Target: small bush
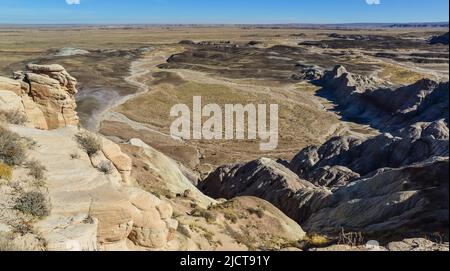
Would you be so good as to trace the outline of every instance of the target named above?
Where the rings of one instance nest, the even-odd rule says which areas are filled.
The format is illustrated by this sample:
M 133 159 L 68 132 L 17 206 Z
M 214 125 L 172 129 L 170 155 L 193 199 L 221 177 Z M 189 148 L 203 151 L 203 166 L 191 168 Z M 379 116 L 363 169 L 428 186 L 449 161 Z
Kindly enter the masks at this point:
M 42 218 L 49 215 L 50 211 L 45 197 L 42 193 L 36 192 L 29 192 L 24 194 L 24 195 L 17 199 L 16 204 L 14 208 L 26 214 L 30 214 L 37 217 Z
M 252 215 L 256 215 L 259 219 L 260 217 L 260 219 L 264 217 L 264 210 L 263 210 L 260 208 L 250 208 L 246 210 Z
M 233 223 L 236 224 L 239 219 L 240 218 L 236 215 L 231 213 L 225 213 L 224 215 L 225 219 L 229 220 Z
M 77 153 L 72 153 L 70 156 L 72 160 L 76 160 L 80 159 L 80 155 Z
M 90 134 L 86 133 L 81 133 L 76 136 L 76 138 L 81 147 L 84 149 L 89 156 L 92 156 L 101 150 L 101 144 L 98 139 L 94 136 Z
M 11 110 L 9 111 L 0 111 L 0 120 L 3 120 L 11 124 L 20 125 L 21 125 L 27 122 L 27 116 L 22 112 L 18 110 Z
M 191 214 L 191 215 L 195 217 L 201 217 L 205 218 L 208 223 L 212 223 L 216 222 L 217 218 L 215 214 L 207 210 L 197 207 L 196 210 L 195 208 Z
M 363 245 L 366 243 L 364 238 L 361 232 L 348 232 L 348 233 L 343 229 L 342 228 L 338 239 L 338 244 L 343 245 L 353 246 L 354 247 Z
M 11 180 L 12 176 L 12 169 L 11 167 L 0 162 L 0 179 L 3 179 L 8 181 Z
M 24 161 L 26 157 L 25 145 L 22 139 L 19 135 L 8 130 L 0 126 L 0 160 L 7 165 L 12 166 L 21 165 Z
M 111 162 L 109 161 L 104 161 L 100 163 L 98 167 L 98 170 L 105 174 L 112 174 L 113 170 L 113 166 Z
M 20 222 L 13 227 L 13 232 L 21 235 L 22 236 L 33 233 L 33 226 L 28 222 L 23 221 L 21 222 Z
M 30 160 L 32 161 L 28 161 L 25 165 L 27 167 L 29 171 L 29 175 L 31 176 L 36 180 L 42 180 L 44 177 L 44 173 L 46 170 L 46 169 L 40 162 L 35 160 Z

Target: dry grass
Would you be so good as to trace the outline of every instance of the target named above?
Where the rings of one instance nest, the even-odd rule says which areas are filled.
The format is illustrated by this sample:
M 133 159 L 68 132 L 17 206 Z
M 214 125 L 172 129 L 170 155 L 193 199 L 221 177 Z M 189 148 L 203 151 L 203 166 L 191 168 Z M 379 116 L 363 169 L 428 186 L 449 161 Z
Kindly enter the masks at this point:
M 335 116 L 313 106 L 306 105 L 307 101 L 300 89 L 297 93 L 279 95 L 275 93 L 260 92 L 262 87 L 257 91 L 248 86 L 248 91 L 226 85 L 197 83 L 190 81 L 176 86 L 165 84 L 152 87 L 152 91 L 129 101 L 116 110 L 134 121 L 147 124 L 154 128 L 158 131 L 154 133 L 147 131 L 137 136 L 138 131 L 134 132 L 114 128 L 113 123 L 103 126 L 102 133 L 113 136 L 126 137 L 138 137 L 175 159 L 183 162 L 187 160 L 186 165 L 194 160 L 185 158 L 191 155 L 191 150 L 187 147 L 193 147 L 200 150 L 204 158 L 201 163 L 209 164 L 214 167 L 222 164 L 250 160 L 265 156 L 271 158 L 278 158 L 289 159 L 301 149 L 307 146 L 321 143 L 322 137 L 328 133 L 328 128 L 339 122 Z M 213 103 L 220 105 L 223 110 L 224 104 L 279 104 L 279 143 L 276 151 L 260 152 L 259 140 L 188 140 L 186 146 L 178 146 L 179 143 L 169 137 L 162 137 L 159 133 L 169 134 L 171 124 L 174 119 L 170 115 L 171 106 L 179 103 L 184 104 L 192 108 L 193 96 L 201 96 L 203 105 Z M 305 104 L 296 102 L 305 100 Z M 208 118 L 203 118 L 204 123 Z M 276 90 L 281 93 L 282 89 Z
M 25 163 L 25 167 L 27 168 L 29 172 L 29 176 L 31 176 L 36 180 L 40 180 L 44 179 L 44 177 L 46 169 L 39 161 L 35 160 L 32 160 Z
M 16 110 L 11 110 L 9 111 L 0 111 L 0 120 L 5 121 L 8 123 L 17 125 L 21 125 L 27 122 L 27 117 L 23 112 Z
M 389 65 L 384 65 L 381 71 L 378 75 L 378 76 L 384 80 L 386 80 L 394 84 L 403 85 L 407 85 L 412 84 L 426 77 L 425 75 L 399 66 Z
M 42 218 L 49 215 L 50 211 L 46 197 L 42 193 L 38 192 L 27 192 L 17 199 L 16 203 L 14 207 L 15 209 L 20 211 L 26 214 L 30 214 L 39 218 Z
M 263 209 L 259 208 L 248 208 L 247 210 L 249 214 L 254 215 L 256 215 L 259 219 L 263 218 L 265 213 Z
M 94 155 L 101 150 L 102 146 L 99 140 L 93 135 L 87 132 L 83 133 L 81 133 L 77 135 L 76 134 L 76 139 L 79 144 L 86 152 L 89 156 L 93 156 Z
M 217 218 L 217 217 L 214 213 L 209 211 L 205 209 L 199 208 L 201 207 L 196 207 L 191 213 L 192 216 L 197 217 L 201 217 L 205 218 L 208 223 L 212 223 L 216 222 Z
M 316 234 L 315 233 L 310 235 L 304 240 L 308 243 L 309 246 L 314 247 L 323 247 L 329 245 L 331 241 L 325 236 L 324 235 Z
M 8 181 L 11 180 L 13 171 L 12 167 L 11 167 L 0 162 L 0 179 L 3 179 Z

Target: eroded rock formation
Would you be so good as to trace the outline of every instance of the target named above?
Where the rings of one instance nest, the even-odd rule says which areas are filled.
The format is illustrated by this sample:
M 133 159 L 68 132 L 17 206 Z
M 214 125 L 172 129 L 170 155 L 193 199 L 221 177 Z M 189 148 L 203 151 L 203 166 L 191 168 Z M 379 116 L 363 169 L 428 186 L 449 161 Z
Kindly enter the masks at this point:
M 448 82 L 444 83 L 440 83 L 427 79 L 423 79 L 411 85 L 392 89 L 390 86 L 383 86 L 385 83 L 373 78 L 349 73 L 343 66 L 336 66 L 333 70 L 326 73 L 320 82 L 324 87 L 323 94 L 338 102 L 338 109 L 344 117 L 366 123 L 380 130 L 390 132 L 412 125 L 418 122 L 432 122 L 443 118 L 448 125 L 449 97 L 449 87 Z
M 76 88 L 77 81 L 61 66 L 56 64 L 50 65 L 42 65 L 28 64 L 26 71 L 19 71 L 14 73 L 14 80 L 6 78 L 0 78 L 0 89 L 3 90 L 11 91 L 20 96 L 22 102 L 23 110 L 27 117 L 30 124 L 39 129 L 55 129 L 67 126 L 78 126 L 79 120 L 76 111 L 76 104 L 74 96 L 78 92 Z
M 311 146 L 302 150 L 288 163 L 261 159 L 245 164 L 221 166 L 200 184 L 200 188 L 208 195 L 227 198 L 245 195 L 257 196 L 267 200 L 279 208 L 308 231 L 335 234 L 342 230 L 360 232 L 366 235 L 387 240 L 396 240 L 439 232 L 448 239 L 448 186 L 449 182 L 448 167 L 449 145 L 448 110 L 448 83 L 438 83 L 428 80 L 422 80 L 412 85 L 392 90 L 378 80 L 348 73 L 343 66 L 337 66 L 334 70 L 326 73 L 322 80 L 325 87 L 323 91 L 336 100 L 343 115 L 360 119 L 386 132 L 374 137 L 350 134 L 331 138 L 321 146 Z

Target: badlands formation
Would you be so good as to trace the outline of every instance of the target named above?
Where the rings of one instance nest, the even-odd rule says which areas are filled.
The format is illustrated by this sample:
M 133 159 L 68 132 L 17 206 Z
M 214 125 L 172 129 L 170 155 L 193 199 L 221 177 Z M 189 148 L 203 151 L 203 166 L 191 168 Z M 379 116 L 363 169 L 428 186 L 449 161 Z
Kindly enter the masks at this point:
M 1 208 L 0 222 L 2 249 L 33 250 L 242 250 L 266 248 L 271 249 L 281 249 L 305 238 L 305 233 L 300 226 L 266 201 L 250 197 L 240 197 L 229 200 L 215 200 L 204 195 L 184 176 L 176 162 L 137 139 L 130 140 L 126 145 L 120 146 L 99 135 L 92 134 L 77 126 L 78 122 L 73 95 L 77 92 L 76 81 L 60 65 L 28 65 L 26 71 L 15 73 L 14 79 L 0 77 L 0 111 L 25 115 L 25 122 L 18 124 L 2 124 L 1 137 L 2 158 L 13 154 L 5 141 L 15 137 L 20 144 L 26 144 L 26 159 L 45 166 L 43 179 L 38 180 L 31 175 L 29 163 L 1 164 L 2 168 L 13 168 L 12 176 L 2 175 L 0 204 Z M 17 200 L 30 193 L 41 193 L 45 199 L 38 204 L 35 199 L 28 202 L 29 209 L 25 212 L 18 210 Z M 98 142 L 98 148 L 91 152 L 81 143 L 80 136 Z M 32 215 L 34 210 L 49 209 L 47 214 L 39 219 Z M 252 208 L 259 208 L 259 215 L 251 214 Z M 143 173 L 146 181 L 136 180 Z M 153 194 L 147 191 L 157 191 L 162 194 Z
M 29 64 L 23 59 L 3 69 L 23 69 L 0 79 L 0 250 L 129 250 L 133 251 L 258 250 L 364 251 L 369 250 L 411 251 L 424 250 L 448 250 L 449 175 L 448 72 L 448 47 L 443 46 L 445 35 L 431 39 L 417 38 L 414 33 L 401 34 L 406 36 L 325 32 L 301 35 L 281 29 L 277 35 L 260 42 L 256 34 L 267 35 L 263 30 L 250 29 L 244 39 L 241 30 L 227 34 L 246 42 L 215 41 L 165 40 L 160 44 L 131 50 L 60 47 Z M 260 153 L 253 150 L 254 142 L 186 142 L 172 139 L 167 135 L 168 111 L 173 103 L 191 101 L 193 94 L 200 94 L 206 101 L 231 102 L 258 102 L 262 100 L 280 104 L 280 146 L 277 152 Z M 141 46 L 148 41 L 134 40 L 133 46 Z M 369 240 L 376 240 L 381 246 L 366 245 Z M 386 42 L 392 45 L 391 50 L 379 47 Z M 404 65 L 415 63 L 414 69 L 407 70 Z

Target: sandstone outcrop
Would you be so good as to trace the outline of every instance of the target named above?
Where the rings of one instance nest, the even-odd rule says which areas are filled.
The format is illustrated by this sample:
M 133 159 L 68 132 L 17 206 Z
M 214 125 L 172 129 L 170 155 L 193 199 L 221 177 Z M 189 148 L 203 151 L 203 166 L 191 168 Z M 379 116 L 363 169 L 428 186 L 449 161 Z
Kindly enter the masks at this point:
M 39 222 L 35 227 L 48 243 L 47 250 L 129 250 L 128 240 L 133 241 L 136 245 L 150 249 L 165 249 L 169 239 L 169 226 L 173 226 L 171 205 L 138 188 L 126 185 L 120 172 L 116 170 L 106 173 L 99 171 L 93 164 L 92 159 L 80 147 L 75 137 L 79 132 L 76 127 L 69 127 L 48 131 L 39 130 L 20 126 L 12 126 L 11 129 L 20 135 L 33 139 L 36 143 L 36 147 L 28 151 L 28 156 L 32 159 L 39 161 L 46 167 L 46 186 L 48 190 L 51 206 L 51 215 Z M 104 159 L 118 166 L 124 159 L 126 166 L 130 162 L 126 155 L 121 152 L 119 147 L 112 142 L 108 142 L 108 148 L 115 152 L 106 152 L 112 160 L 105 155 L 100 155 L 96 158 L 100 161 Z
M 78 92 L 76 88 L 77 81 L 61 66 L 56 64 L 48 65 L 44 65 L 28 64 L 26 71 L 14 72 L 14 80 L 6 78 L 0 78 L 0 91 L 10 91 L 20 96 L 23 104 L 17 108 L 24 111 L 31 126 L 41 129 L 54 129 L 67 126 L 78 126 L 79 120 L 76 111 L 76 104 L 74 96 Z

